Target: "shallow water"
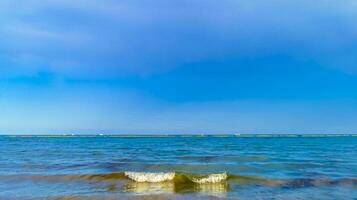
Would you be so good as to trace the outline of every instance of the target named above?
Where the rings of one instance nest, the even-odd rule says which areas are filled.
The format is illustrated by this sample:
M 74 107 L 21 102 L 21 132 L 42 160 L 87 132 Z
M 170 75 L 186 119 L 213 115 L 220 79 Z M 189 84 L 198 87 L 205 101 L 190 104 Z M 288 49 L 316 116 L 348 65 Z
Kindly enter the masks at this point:
M 241 137 L 229 136 L 225 137 L 205 136 L 137 137 L 58 137 L 42 136 L 24 137 L 0 136 L 0 199 L 115 199 L 119 198 L 140 199 L 357 199 L 357 137 Z

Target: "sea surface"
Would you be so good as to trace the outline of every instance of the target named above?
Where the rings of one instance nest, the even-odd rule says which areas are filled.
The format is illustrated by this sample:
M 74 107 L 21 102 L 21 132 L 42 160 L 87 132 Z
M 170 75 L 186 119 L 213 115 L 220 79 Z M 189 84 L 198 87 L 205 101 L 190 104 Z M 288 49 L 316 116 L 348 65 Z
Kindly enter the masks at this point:
M 284 200 L 307 199 L 339 199 L 344 200 L 357 199 L 357 137 L 351 136 L 270 136 L 266 135 L 247 137 L 230 135 L 226 136 L 183 135 L 179 136 L 0 136 L 0 200 L 55 199 L 87 200 L 102 199 L 238 199 L 242 200 L 279 199 Z

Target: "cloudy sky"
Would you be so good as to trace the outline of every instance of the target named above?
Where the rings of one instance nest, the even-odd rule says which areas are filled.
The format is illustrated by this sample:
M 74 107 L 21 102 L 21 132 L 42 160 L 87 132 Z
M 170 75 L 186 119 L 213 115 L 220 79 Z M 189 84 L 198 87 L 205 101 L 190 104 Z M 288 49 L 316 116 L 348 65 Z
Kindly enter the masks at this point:
M 169 0 L 42 0 L 26 0 L 22 1 L 2 0 L 0 4 L 0 134 L 22 133 L 219 133 L 357 133 L 357 2 L 353 0 L 318 0 L 314 1 L 300 0 Z

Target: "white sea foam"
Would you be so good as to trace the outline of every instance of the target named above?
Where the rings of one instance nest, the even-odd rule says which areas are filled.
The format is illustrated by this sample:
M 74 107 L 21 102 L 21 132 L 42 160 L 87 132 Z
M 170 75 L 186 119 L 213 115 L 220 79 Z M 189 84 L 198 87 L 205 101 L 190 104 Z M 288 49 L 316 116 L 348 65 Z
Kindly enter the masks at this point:
M 125 172 L 125 175 L 131 179 L 137 182 L 148 182 L 155 183 L 160 182 L 173 180 L 175 176 L 175 174 L 174 172 L 166 173 L 154 173 L 136 172 Z
M 200 178 L 192 178 L 192 181 L 199 184 L 212 183 L 218 183 L 223 181 L 227 179 L 227 173 L 223 173 L 219 174 L 211 174 L 206 177 Z

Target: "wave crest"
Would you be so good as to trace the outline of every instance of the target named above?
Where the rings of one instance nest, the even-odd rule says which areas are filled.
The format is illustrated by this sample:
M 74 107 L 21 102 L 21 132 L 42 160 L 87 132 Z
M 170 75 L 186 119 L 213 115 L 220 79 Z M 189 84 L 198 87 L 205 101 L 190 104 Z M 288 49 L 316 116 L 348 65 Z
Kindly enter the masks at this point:
M 137 182 L 142 182 L 155 183 L 169 181 L 177 181 L 182 182 L 182 180 L 184 180 L 195 183 L 200 184 L 214 183 L 218 183 L 226 180 L 228 177 L 227 173 L 211 174 L 203 174 L 199 175 L 195 174 L 194 175 L 182 174 L 177 174 L 174 172 L 168 172 L 166 173 L 162 172 L 158 173 L 144 172 L 124 172 L 124 175 L 130 179 Z
M 191 180 L 195 183 L 201 184 L 210 183 L 218 183 L 226 180 L 228 177 L 227 173 L 223 173 L 219 174 L 210 174 L 205 177 L 198 178 L 194 177 L 191 178 Z
M 155 183 L 159 182 L 170 181 L 174 179 L 175 178 L 175 174 L 174 172 L 166 173 L 156 173 L 138 172 L 125 172 L 124 174 L 129 178 L 137 182 L 146 182 Z

